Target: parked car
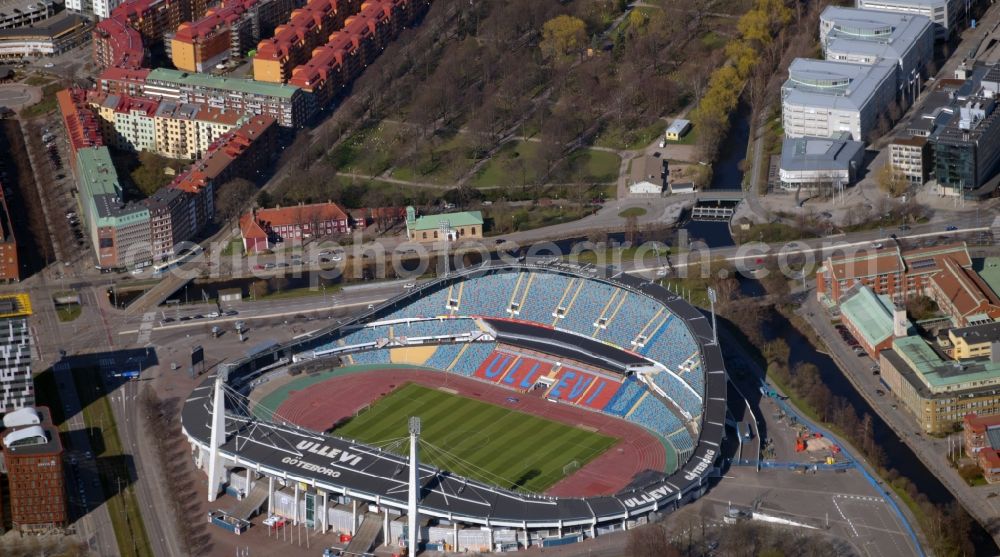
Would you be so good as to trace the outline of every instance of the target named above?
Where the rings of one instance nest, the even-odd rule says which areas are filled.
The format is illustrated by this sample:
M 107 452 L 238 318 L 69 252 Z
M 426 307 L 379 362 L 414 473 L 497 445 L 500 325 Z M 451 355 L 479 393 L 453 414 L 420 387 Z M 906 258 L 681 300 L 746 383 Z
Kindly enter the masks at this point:
M 954 225 L 950 225 L 945 228 L 946 231 L 954 231 L 958 230 L 958 227 Z

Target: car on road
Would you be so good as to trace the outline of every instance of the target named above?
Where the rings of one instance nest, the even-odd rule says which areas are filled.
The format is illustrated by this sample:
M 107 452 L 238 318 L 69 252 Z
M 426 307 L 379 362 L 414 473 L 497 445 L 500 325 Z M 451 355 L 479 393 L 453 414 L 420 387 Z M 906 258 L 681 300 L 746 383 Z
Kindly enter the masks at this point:
M 211 319 L 220 317 L 220 313 L 218 312 L 212 312 L 208 314 L 207 313 L 207 317 Z
M 954 231 L 958 230 L 958 227 L 954 225 L 950 225 L 945 228 L 946 231 Z
M 142 268 L 136 268 L 131 271 L 132 276 L 133 275 L 141 275 L 144 271 L 144 269 Z
M 160 322 L 163 323 L 171 323 L 175 321 L 175 318 L 171 317 L 166 317 Z
M 224 312 L 224 315 L 229 316 L 234 316 L 238 314 L 238 311 L 236 310 L 228 310 Z
M 879 242 L 875 242 L 871 245 L 875 249 L 881 249 L 883 248 L 883 244 Z
M 901 231 L 905 231 L 910 230 L 910 226 L 906 224 L 902 224 L 897 228 Z
M 179 321 L 188 321 L 192 319 L 192 317 L 190 316 L 181 316 L 179 319 Z
M 412 283 L 407 283 L 403 285 L 403 288 L 406 289 L 411 289 L 415 287 L 415 283 L 410 282 Z
M 54 63 L 50 62 L 43 64 L 44 69 L 45 68 L 52 68 L 55 66 Z

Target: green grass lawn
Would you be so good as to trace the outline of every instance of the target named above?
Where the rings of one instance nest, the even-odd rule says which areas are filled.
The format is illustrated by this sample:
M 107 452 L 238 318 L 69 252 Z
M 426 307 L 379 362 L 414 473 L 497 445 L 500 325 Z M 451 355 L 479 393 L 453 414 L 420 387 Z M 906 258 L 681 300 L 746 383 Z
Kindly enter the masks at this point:
M 620 212 L 619 216 L 623 218 L 634 217 L 639 217 L 643 216 L 647 214 L 647 209 L 640 207 L 631 207 Z
M 81 313 L 81 305 L 74 303 L 69 304 L 61 304 L 56 306 L 57 316 L 60 322 L 69 322 L 78 318 Z
M 407 436 L 408 418 L 415 415 L 422 418 L 422 439 L 435 448 L 423 448 L 421 457 L 424 462 L 466 476 L 506 488 L 540 493 L 567 475 L 563 468 L 575 461 L 581 467 L 614 445 L 617 439 L 495 405 L 474 400 L 413 384 L 406 384 L 378 401 L 369 409 L 335 431 L 336 435 L 375 444 Z M 409 447 L 400 447 L 398 451 L 406 452 Z
M 502 186 L 521 186 L 535 183 L 538 179 L 543 165 L 539 161 L 539 143 L 531 141 L 516 141 L 505 144 L 488 163 L 483 166 L 470 182 L 471 187 L 484 188 Z M 554 183 L 605 183 L 617 181 L 621 158 L 615 153 L 590 149 L 580 149 L 572 153 L 556 166 L 548 180 Z
M 20 114 L 21 118 L 31 118 L 38 117 L 53 111 L 57 108 L 57 104 L 56 93 L 64 87 L 59 83 L 51 83 L 42 87 L 42 98 L 38 103 L 21 109 Z

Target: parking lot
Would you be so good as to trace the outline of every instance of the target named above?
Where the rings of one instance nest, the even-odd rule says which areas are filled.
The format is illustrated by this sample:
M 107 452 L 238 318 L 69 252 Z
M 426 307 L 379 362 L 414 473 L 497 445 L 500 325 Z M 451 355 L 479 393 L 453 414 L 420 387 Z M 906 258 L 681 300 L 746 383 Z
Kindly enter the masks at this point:
M 89 264 L 91 260 L 85 225 L 81 219 L 77 188 L 71 168 L 70 153 L 64 128 L 60 125 L 56 116 L 49 116 L 37 123 L 28 125 L 27 143 L 34 153 L 33 163 L 37 181 L 41 184 L 40 193 L 56 257 L 63 264 L 59 272 L 65 275 L 78 276 Z

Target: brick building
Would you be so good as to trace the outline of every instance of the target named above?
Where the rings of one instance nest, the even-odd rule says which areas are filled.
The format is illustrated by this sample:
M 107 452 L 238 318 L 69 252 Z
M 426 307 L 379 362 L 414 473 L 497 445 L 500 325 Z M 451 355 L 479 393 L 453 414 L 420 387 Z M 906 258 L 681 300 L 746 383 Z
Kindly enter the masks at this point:
M 962 423 L 963 433 L 964 451 L 966 455 L 977 460 L 977 463 L 983 471 L 985 479 L 991 484 L 1000 481 L 1000 453 L 997 449 L 1000 445 L 1000 415 L 979 416 L 975 413 L 970 413 L 965 416 Z
M 20 267 L 18 255 L 18 246 L 2 183 L 0 185 L 0 282 L 11 283 L 20 281 Z
M 67 510 L 62 459 L 63 452 L 57 428 L 53 425 L 48 407 L 26 408 L 4 418 L 5 429 L 2 439 L 4 462 L 8 478 L 12 526 L 21 531 L 42 531 L 67 525 Z
M 908 296 L 925 293 L 931 277 L 944 269 L 944 260 L 949 259 L 963 269 L 972 269 L 972 261 L 964 242 L 948 245 L 905 250 L 895 245 L 878 248 L 865 248 L 841 255 L 827 257 L 817 271 L 817 296 L 821 301 L 836 304 L 847 290 L 857 284 L 868 286 L 877 294 L 887 294 L 895 301 Z
M 240 218 L 240 226 L 245 252 L 249 254 L 271 249 L 274 244 L 290 241 L 300 241 L 311 238 L 316 238 L 346 233 L 350 231 L 348 214 L 336 203 L 324 203 L 265 209 L 256 209 Z

